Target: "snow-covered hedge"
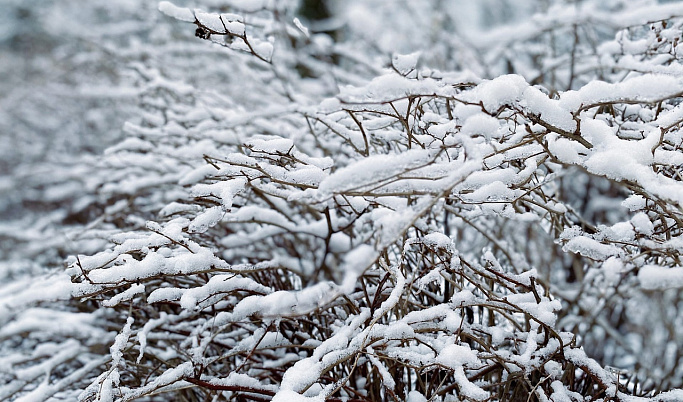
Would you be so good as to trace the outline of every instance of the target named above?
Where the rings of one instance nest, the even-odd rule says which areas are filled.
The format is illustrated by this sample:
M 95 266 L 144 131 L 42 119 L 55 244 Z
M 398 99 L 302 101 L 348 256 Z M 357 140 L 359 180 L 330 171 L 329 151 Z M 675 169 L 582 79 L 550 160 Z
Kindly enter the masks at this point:
M 53 270 L 0 287 L 0 399 L 112 401 L 147 400 L 365 401 L 396 400 L 674 401 L 683 399 L 683 365 L 680 304 L 683 203 L 682 175 L 683 70 L 677 50 L 683 27 L 683 5 L 650 2 L 558 2 L 519 23 L 474 38 L 408 35 L 402 46 L 422 53 L 377 54 L 387 43 L 371 41 L 359 20 L 369 12 L 362 1 L 350 1 L 347 26 L 331 20 L 318 25 L 335 28 L 334 38 L 306 27 L 295 15 L 294 2 L 232 1 L 210 3 L 211 12 L 160 2 L 160 12 L 188 24 L 186 28 L 222 51 L 205 55 L 206 71 L 186 71 L 194 81 L 223 68 L 231 72 L 213 89 L 202 89 L 142 62 L 134 66 L 140 86 L 140 120 L 126 124 L 127 138 L 87 164 L 91 170 L 90 191 L 78 200 L 83 215 L 100 215 L 79 236 L 79 244 L 112 242 L 97 252 L 71 255 L 66 270 Z M 425 14 L 380 6 L 375 12 L 382 18 L 421 22 Z M 446 31 L 451 13 L 445 12 L 437 27 Z M 191 46 L 178 46 L 190 58 Z

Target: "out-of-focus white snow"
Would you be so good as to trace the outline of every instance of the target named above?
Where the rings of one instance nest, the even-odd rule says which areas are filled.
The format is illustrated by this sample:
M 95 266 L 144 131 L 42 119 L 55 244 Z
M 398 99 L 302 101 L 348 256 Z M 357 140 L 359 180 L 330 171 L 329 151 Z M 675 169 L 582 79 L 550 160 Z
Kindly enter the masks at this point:
M 195 17 L 193 13 L 190 9 L 186 8 L 178 7 L 171 3 L 167 1 L 161 1 L 158 5 L 158 9 L 163 13 L 168 16 L 182 21 L 191 22 L 195 22 Z
M 683 267 L 678 267 L 672 268 L 653 265 L 648 265 L 641 267 L 638 273 L 638 279 L 641 285 L 644 289 L 653 290 L 672 288 L 679 288 L 683 287 Z

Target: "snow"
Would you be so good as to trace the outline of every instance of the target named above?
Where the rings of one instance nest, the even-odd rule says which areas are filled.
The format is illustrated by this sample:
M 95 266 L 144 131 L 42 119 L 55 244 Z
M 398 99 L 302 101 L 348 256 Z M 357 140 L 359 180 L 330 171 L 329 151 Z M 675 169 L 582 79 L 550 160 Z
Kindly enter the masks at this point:
M 208 249 L 201 249 L 194 253 L 182 253 L 169 257 L 158 252 L 149 252 L 141 261 L 126 257 L 124 253 L 118 260 L 121 264 L 106 268 L 98 268 L 94 269 L 88 273 L 89 279 L 95 283 L 114 283 L 122 281 L 134 281 L 162 274 L 174 275 L 175 274 L 186 274 L 200 272 L 211 267 L 225 266 L 225 263 L 220 260 L 216 257 Z
M 683 390 L 679 389 L 675 389 L 669 391 L 663 392 L 657 395 L 654 399 L 655 402 L 675 402 L 683 400 Z
M 645 265 L 638 271 L 638 280 L 643 288 L 649 290 L 659 290 L 671 288 L 679 288 L 683 287 L 683 267 L 676 267 L 672 268 L 653 265 Z
M 570 240 L 564 245 L 563 250 L 580 254 L 591 259 L 603 261 L 612 256 L 616 256 L 621 253 L 620 249 L 613 245 L 607 244 L 603 244 L 596 240 L 585 236 L 579 236 Z
M 475 352 L 466 346 L 453 344 L 446 347 L 439 352 L 435 362 L 453 370 L 454 378 L 459 387 L 460 392 L 467 397 L 476 400 L 485 400 L 490 397 L 489 393 L 468 380 L 464 372 L 463 366 L 471 366 L 476 365 L 479 361 Z
M 273 43 L 265 41 L 261 41 L 252 45 L 254 50 L 255 54 L 265 59 L 271 59 L 273 54 L 274 48 Z
M 246 145 L 250 146 L 259 151 L 275 154 L 288 154 L 294 148 L 294 144 L 292 139 L 286 138 L 274 138 L 270 139 L 252 139 L 246 142 Z
M 528 85 L 524 78 L 518 75 L 504 75 L 488 81 L 483 81 L 480 85 L 464 94 L 463 99 L 477 103 L 481 101 L 487 112 L 494 112 L 503 105 L 512 104 L 520 101 L 523 97 Z
M 408 54 L 403 55 L 401 54 L 394 54 L 392 58 L 392 65 L 399 73 L 403 75 L 407 75 L 416 70 L 417 66 L 421 53 L 422 52 L 415 52 Z
M 433 232 L 428 234 L 424 238 L 425 244 L 431 245 L 440 248 L 444 249 L 448 251 L 453 252 L 455 249 L 453 242 L 449 237 L 442 233 L 438 232 Z
M 467 118 L 461 129 L 461 133 L 471 136 L 478 135 L 482 135 L 488 140 L 498 137 L 497 133 L 499 129 L 499 123 L 497 119 L 486 114 L 480 113 Z
M 270 288 L 262 285 L 252 279 L 240 277 L 232 275 L 216 275 L 211 278 L 207 284 L 190 289 L 180 289 L 174 294 L 167 290 L 165 300 L 176 300 L 180 295 L 180 305 L 185 309 L 194 309 L 198 303 L 207 299 L 211 296 L 239 291 L 245 291 L 251 293 L 261 293 L 265 294 L 273 292 Z M 167 297 L 172 295 L 172 299 Z M 160 296 L 156 296 L 157 300 Z
M 628 208 L 631 212 L 636 211 L 644 209 L 646 206 L 646 199 L 641 195 L 637 194 L 633 194 L 620 203 L 623 207 Z
M 178 7 L 171 3 L 167 1 L 161 1 L 158 5 L 159 11 L 170 17 L 180 20 L 180 21 L 193 22 L 195 21 L 195 17 L 191 10 L 187 8 Z
M 683 84 L 680 79 L 669 75 L 651 74 L 647 74 L 634 77 L 619 83 L 610 83 L 599 81 L 593 81 L 587 84 L 578 90 L 578 94 L 581 98 L 584 105 L 596 104 L 602 102 L 625 100 L 635 100 L 643 102 L 654 102 L 664 98 L 676 95 L 683 91 Z
M 331 113 L 339 110 L 341 106 L 341 103 L 339 99 L 335 97 L 336 98 L 329 98 L 322 100 L 318 108 L 319 112 L 322 113 Z
M 519 190 L 510 189 L 506 184 L 501 181 L 493 181 L 478 188 L 470 193 L 463 196 L 462 198 L 473 203 L 479 203 L 497 201 L 511 201 L 521 194 Z
M 455 370 L 464 366 L 471 366 L 476 365 L 479 361 L 476 352 L 470 349 L 468 346 L 452 344 L 447 346 L 440 351 L 435 361 L 440 364 L 453 370 Z
M 633 216 L 630 220 L 630 222 L 637 233 L 647 235 L 652 235 L 654 231 L 654 226 L 647 214 L 643 212 L 639 212 Z
M 348 104 L 370 102 L 375 103 L 396 101 L 397 100 L 406 98 L 411 95 L 437 94 L 451 91 L 443 87 L 441 83 L 431 79 L 415 80 L 407 78 L 395 73 L 390 73 L 379 76 L 373 79 L 370 83 L 363 87 L 359 87 L 345 86 L 341 88 L 338 97 L 342 102 Z
M 216 225 L 220 220 L 224 214 L 223 208 L 216 206 L 217 207 L 212 207 L 200 213 L 197 217 L 193 219 L 188 228 L 189 233 L 204 233 L 210 228 Z
M 199 10 L 195 10 L 194 14 L 197 20 L 203 25 L 211 31 L 221 34 L 225 34 L 226 30 L 221 20 L 220 15 L 216 14 L 208 13 L 203 12 Z
M 226 3 L 231 6 L 245 12 L 255 12 L 266 8 L 270 0 L 228 0 Z
M 308 38 L 310 38 L 310 34 L 308 28 L 305 27 L 298 18 L 294 18 L 293 21 L 294 25 Z
M 676 222 L 683 200 L 681 168 L 683 71 L 672 43 L 680 38 L 680 19 L 622 28 L 683 11 L 683 6 L 638 2 L 556 4 L 534 17 L 531 4 L 510 8 L 524 22 L 474 36 L 445 35 L 443 28 L 464 18 L 447 7 L 437 10 L 410 1 L 400 8 L 374 1 L 372 8 L 349 2 L 353 21 L 343 13 L 308 30 L 291 12 L 295 9 L 269 0 L 229 0 L 204 4 L 216 11 L 235 10 L 246 15 L 204 12 L 160 1 L 157 9 L 169 18 L 143 18 L 141 10 L 128 0 L 125 7 L 144 23 L 149 36 L 128 35 L 120 40 L 131 46 L 122 50 L 109 24 L 89 34 L 107 48 L 107 64 L 113 74 L 123 68 L 112 54 L 122 56 L 130 71 L 118 77 L 126 88 L 136 83 L 141 105 L 105 156 L 82 159 L 61 153 L 63 138 L 45 151 L 61 165 L 33 171 L 29 157 L 1 181 L 5 214 L 13 214 L 14 205 L 26 204 L 25 215 L 46 208 L 39 217 L 1 223 L 0 276 L 0 369 L 9 382 L 0 386 L 0 399 L 37 400 L 59 399 L 120 400 L 171 398 L 195 378 L 215 385 L 260 388 L 277 401 L 320 401 L 355 397 L 350 389 L 336 389 L 339 372 L 350 375 L 346 386 L 363 390 L 370 386 L 363 370 L 373 370 L 385 391 L 406 389 L 405 378 L 418 378 L 422 369 L 448 371 L 453 384 L 440 399 L 488 400 L 498 391 L 481 372 L 497 360 L 501 385 L 516 375 L 538 372 L 544 382 L 534 390 L 539 401 L 582 401 L 566 381 L 566 367 L 595 380 L 592 390 L 608 400 L 619 391 L 614 377 L 577 346 L 583 344 L 633 368 L 638 356 L 664 356 L 662 369 L 646 360 L 637 376 L 653 386 L 667 370 L 675 374 L 677 335 L 665 329 L 676 326 L 683 272 L 676 257 L 683 249 Z M 22 120 L 57 134 L 59 101 L 54 108 Z M 30 112 L 21 98 L 36 88 L 18 89 L 0 115 L 1 126 L 15 110 Z M 191 37 L 196 22 L 223 36 L 218 47 Z M 93 129 L 110 116 L 97 108 L 99 95 L 91 92 Z M 508 12 L 469 2 L 492 22 Z M 646 400 L 680 400 L 681 392 L 673 391 Z M 87 66 L 96 46 L 72 59 Z M 415 390 L 402 397 L 414 402 L 427 401 L 426 396 Z M 322 26 L 345 31 L 334 39 L 321 34 Z M 616 310 L 623 324 L 616 332 L 609 323 Z M 576 60 L 566 52 L 576 30 Z M 48 53 L 45 58 L 68 62 L 72 58 Z M 71 252 L 68 269 L 62 270 L 61 257 Z M 593 313 L 589 324 L 574 307 Z M 449 66 L 473 69 L 451 72 L 435 70 Z M 571 284 L 566 272 L 583 269 Z M 254 53 L 271 66 L 233 49 Z M 386 22 L 400 14 L 396 29 Z M 138 370 L 151 375 L 137 383 Z M 10 140 L 3 154 L 15 151 Z M 222 395 L 240 399 L 239 391 Z
M 557 318 L 556 311 L 560 310 L 562 306 L 559 300 L 550 300 L 545 297 L 541 297 L 541 301 L 537 302 L 534 295 L 531 293 L 521 293 L 506 296 L 507 301 L 517 306 L 522 310 L 538 320 L 538 321 L 551 327 L 555 325 Z
M 246 32 L 246 27 L 241 16 L 234 14 L 224 14 L 226 13 L 220 15 L 223 25 L 227 28 L 227 32 L 233 35 L 241 37 L 245 36 Z
M 551 387 L 553 391 L 550 397 L 553 402 L 571 402 L 583 400 L 583 398 L 580 394 L 573 392 L 567 390 L 560 380 L 556 380 L 551 383 Z
M 568 132 L 573 132 L 577 129 L 577 124 L 570 112 L 562 108 L 558 100 L 551 99 L 537 88 L 531 87 L 527 87 L 523 94 L 527 109 L 532 113 L 539 116 L 542 120 L 555 127 Z
M 427 402 L 427 398 L 422 394 L 418 391 L 413 390 L 409 392 L 406 402 Z
M 272 317 L 296 315 L 305 313 L 316 309 L 334 299 L 338 294 L 334 283 L 321 282 L 300 291 L 286 291 L 284 290 L 273 292 L 264 296 L 248 296 L 241 300 L 233 309 L 233 315 L 234 319 L 251 316 L 255 314 L 266 317 Z M 189 304 L 192 299 L 188 299 Z
M 325 397 L 322 393 L 317 396 L 310 397 L 302 395 L 292 390 L 285 389 L 279 391 L 272 399 L 273 402 L 325 402 Z
M 373 354 L 374 352 L 370 346 L 367 351 L 368 353 L 368 358 L 376 369 L 377 369 L 380 374 L 384 386 L 393 391 L 396 387 L 396 383 L 394 379 L 391 375 L 389 371 Z
M 193 186 L 191 192 L 194 197 L 209 196 L 220 198 L 223 210 L 230 210 L 232 206 L 235 196 L 244 190 L 247 182 L 245 178 L 237 178 L 235 179 L 225 180 L 210 184 L 199 183 Z
M 228 374 L 227 378 L 210 378 L 207 382 L 213 385 L 222 386 L 234 386 L 247 387 L 257 389 L 272 391 L 276 391 L 277 388 L 271 384 L 270 386 L 261 384 L 259 381 L 245 374 L 233 372 Z
M 137 295 L 145 292 L 145 286 L 142 284 L 133 284 L 131 287 L 108 300 L 103 301 L 102 304 L 107 307 L 113 307 L 124 301 L 130 301 L 133 297 Z
M 341 285 L 341 289 L 346 293 L 352 292 L 355 287 L 356 281 L 359 276 L 376 261 L 378 257 L 378 253 L 372 246 L 366 245 L 360 245 L 346 254 L 340 269 L 344 276 Z
M 114 367 L 118 366 L 121 362 L 123 355 L 122 349 L 126 347 L 129 337 L 130 338 L 132 331 L 131 327 L 135 320 L 131 317 L 128 317 L 124 326 L 122 330 L 115 338 L 114 344 L 110 348 L 110 352 L 112 356 L 112 366 Z
M 346 192 L 352 189 L 360 189 L 380 182 L 386 180 L 411 168 L 415 168 L 425 164 L 430 160 L 431 155 L 430 151 L 418 149 L 395 155 L 373 155 L 358 161 L 334 172 L 321 183 L 318 190 L 323 194 L 339 192 Z
M 149 393 L 164 386 L 174 383 L 184 378 L 193 374 L 193 367 L 192 362 L 184 362 L 173 368 L 168 369 L 152 381 L 141 387 L 130 391 L 125 394 L 125 400 L 133 400 L 141 396 Z

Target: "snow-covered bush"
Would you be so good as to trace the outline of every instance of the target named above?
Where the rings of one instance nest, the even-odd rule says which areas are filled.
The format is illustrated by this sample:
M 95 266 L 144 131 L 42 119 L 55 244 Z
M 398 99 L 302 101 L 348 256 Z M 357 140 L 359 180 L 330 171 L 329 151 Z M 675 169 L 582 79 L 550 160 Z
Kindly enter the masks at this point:
M 126 139 L 89 161 L 88 192 L 77 197 L 82 217 L 97 217 L 76 237 L 86 250 L 68 258 L 68 268 L 0 287 L 0 398 L 14 400 L 331 400 L 670 401 L 683 399 L 680 289 L 683 285 L 680 259 L 683 199 L 681 138 L 683 75 L 677 49 L 683 27 L 683 4 L 645 1 L 526 2 L 518 24 L 471 38 L 447 33 L 459 17 L 452 12 L 431 13 L 444 3 L 433 0 L 425 9 L 377 6 L 373 20 L 386 29 L 373 34 L 366 3 L 353 1 L 333 19 L 309 23 L 334 32 L 333 38 L 309 28 L 296 17 L 297 2 L 223 1 L 206 3 L 207 11 L 161 2 L 158 10 L 208 42 L 163 47 L 178 65 L 133 64 L 140 95 L 139 119 L 125 125 Z M 401 38 L 400 53 L 387 54 L 391 32 Z M 183 60 L 198 52 L 206 70 Z M 394 20 L 411 29 L 392 28 Z

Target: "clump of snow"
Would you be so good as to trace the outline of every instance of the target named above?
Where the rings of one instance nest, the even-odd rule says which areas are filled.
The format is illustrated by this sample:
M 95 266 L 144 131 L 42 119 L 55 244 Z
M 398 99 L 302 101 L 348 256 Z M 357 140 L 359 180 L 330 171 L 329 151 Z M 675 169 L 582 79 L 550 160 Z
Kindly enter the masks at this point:
M 528 87 L 523 94 L 528 110 L 532 113 L 539 116 L 544 121 L 553 126 L 569 132 L 573 132 L 577 129 L 577 124 L 570 112 L 561 107 L 558 100 L 551 99 L 537 88 L 532 87 Z
M 412 150 L 396 155 L 374 155 L 364 158 L 336 171 L 328 177 L 320 184 L 319 189 L 322 193 L 332 193 L 346 191 L 356 188 L 360 189 L 364 187 L 387 179 L 410 168 L 425 164 L 430 160 L 430 151 L 426 150 Z
M 613 225 L 609 228 L 606 231 L 610 240 L 623 241 L 629 241 L 635 239 L 635 234 L 633 225 L 627 222 L 620 222 Z
M 641 195 L 637 194 L 633 194 L 623 201 L 621 205 L 626 208 L 633 212 L 634 211 L 643 210 L 646 206 L 646 198 Z
M 654 226 L 649 218 L 646 213 L 640 212 L 633 216 L 630 221 L 634 228 L 636 232 L 642 234 L 647 235 L 651 235 L 654 231 Z
M 620 255 L 621 251 L 618 247 L 611 244 L 603 244 L 596 240 L 585 236 L 578 236 L 568 241 L 563 248 L 564 251 L 568 251 L 580 254 L 591 259 L 603 261 L 612 256 Z
M 475 366 L 479 361 L 476 353 L 467 346 L 461 345 L 451 344 L 441 350 L 435 360 L 435 362 L 454 371 L 453 375 L 459 387 L 461 393 L 467 397 L 476 400 L 485 400 L 489 397 L 489 393 L 468 380 L 464 372 L 464 366 Z
M 504 75 L 489 81 L 483 81 L 480 85 L 464 94 L 464 98 L 477 103 L 481 102 L 486 110 L 490 112 L 494 112 L 503 105 L 514 104 L 522 99 L 525 89 L 529 86 L 525 79 L 518 75 Z
M 452 344 L 447 346 L 440 351 L 435 361 L 444 366 L 455 370 L 463 366 L 472 366 L 479 362 L 476 352 L 472 350 L 468 347 L 463 345 Z
M 294 25 L 308 38 L 310 37 L 309 31 L 307 27 L 304 26 L 298 18 L 294 18 L 293 21 Z
M 426 79 L 416 80 L 407 78 L 394 72 L 374 78 L 370 83 L 363 87 L 347 86 L 342 87 L 338 96 L 340 100 L 347 103 L 378 102 L 389 102 L 406 98 L 411 95 L 417 95 L 441 93 L 444 88 L 442 83 L 432 79 Z
M 453 252 L 455 248 L 453 242 L 449 237 L 442 233 L 438 232 L 432 232 L 425 236 L 424 239 L 425 244 L 431 245 L 440 248 Z
M 404 55 L 400 54 L 394 54 L 392 58 L 392 65 L 399 73 L 403 75 L 407 75 L 416 70 L 417 66 L 421 52 L 416 52 Z
M 327 98 L 322 101 L 318 107 L 319 112 L 324 113 L 331 113 L 337 111 L 341 108 L 341 103 L 339 99 L 337 98 Z
M 252 147 L 256 150 L 269 153 L 275 153 L 286 154 L 290 152 L 294 148 L 294 144 L 292 139 L 286 138 L 275 138 L 271 139 L 251 139 L 245 144 Z
M 601 267 L 605 277 L 606 282 L 611 285 L 617 284 L 621 278 L 622 271 L 624 270 L 624 265 L 622 261 L 615 257 L 611 257 L 603 263 Z
M 408 394 L 406 402 L 427 402 L 427 398 L 424 395 L 417 391 L 413 390 Z
M 560 310 L 562 306 L 559 300 L 550 300 L 546 297 L 542 297 L 540 302 L 536 301 L 534 293 L 521 293 L 506 296 L 507 300 L 520 308 L 527 313 L 534 317 L 539 321 L 549 326 L 554 326 L 557 319 L 556 311 Z
M 253 45 L 254 53 L 259 56 L 267 60 L 271 60 L 274 49 L 273 43 L 266 41 L 259 41 Z
M 483 113 L 479 113 L 469 117 L 462 126 L 461 131 L 464 134 L 471 136 L 478 135 L 482 135 L 488 140 L 498 137 L 499 124 L 498 119 Z
M 224 214 L 223 208 L 219 206 L 215 206 L 207 209 L 194 218 L 187 229 L 191 233 L 203 233 L 218 223 Z
M 206 13 L 199 10 L 195 10 L 195 16 L 199 23 L 203 25 L 211 31 L 221 34 L 225 34 L 226 30 L 223 24 L 219 15 L 211 13 Z
M 144 293 L 146 287 L 142 284 L 133 284 L 130 288 L 116 295 L 110 299 L 102 302 L 105 307 L 113 307 L 117 305 L 123 301 L 127 301 L 131 299 L 138 294 Z
M 639 269 L 638 278 L 641 285 L 644 289 L 652 290 L 672 288 L 679 288 L 683 287 L 683 267 L 678 267 L 672 268 L 653 265 L 647 265 Z
M 371 245 L 361 245 L 353 250 L 347 253 L 340 268 L 344 275 L 341 286 L 342 291 L 346 293 L 352 292 L 355 287 L 357 278 L 368 268 L 373 264 L 380 254 Z
M 163 13 L 168 16 L 182 21 L 191 22 L 195 22 L 195 17 L 193 13 L 190 9 L 178 7 L 171 3 L 167 1 L 161 1 L 158 5 L 158 9 Z
M 223 24 L 227 30 L 227 32 L 233 35 L 240 36 L 245 36 L 246 28 L 242 17 L 239 15 L 229 13 L 225 13 L 220 15 Z
M 645 75 L 636 76 L 619 83 L 610 83 L 599 81 L 592 81 L 577 91 L 584 104 L 593 104 L 601 102 L 617 101 L 622 100 L 636 100 L 646 102 L 653 102 L 680 93 L 683 89 L 683 85 L 679 79 L 673 76 L 660 74 L 643 74 Z
M 200 183 L 193 186 L 191 192 L 194 197 L 208 196 L 212 196 L 220 198 L 223 210 L 230 210 L 235 196 L 244 190 L 247 182 L 245 178 L 235 178 L 237 179 L 224 180 L 211 184 Z

